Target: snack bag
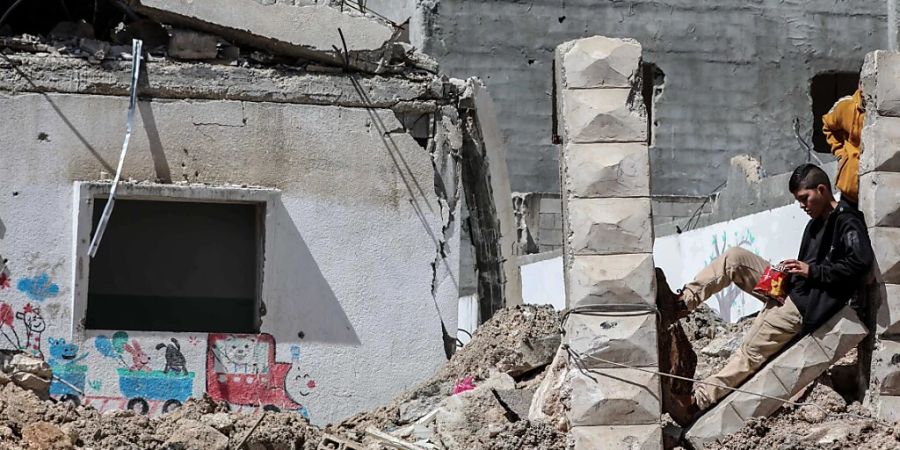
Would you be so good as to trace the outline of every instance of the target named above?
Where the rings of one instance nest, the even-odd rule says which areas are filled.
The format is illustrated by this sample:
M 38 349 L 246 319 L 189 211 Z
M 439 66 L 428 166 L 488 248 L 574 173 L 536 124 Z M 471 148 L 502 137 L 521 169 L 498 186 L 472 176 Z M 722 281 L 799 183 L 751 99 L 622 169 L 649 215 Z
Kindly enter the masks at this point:
M 780 265 L 766 267 L 761 278 L 753 290 L 753 292 L 775 300 L 781 304 L 783 304 L 787 295 L 786 288 L 789 276 L 784 270 L 782 266 Z

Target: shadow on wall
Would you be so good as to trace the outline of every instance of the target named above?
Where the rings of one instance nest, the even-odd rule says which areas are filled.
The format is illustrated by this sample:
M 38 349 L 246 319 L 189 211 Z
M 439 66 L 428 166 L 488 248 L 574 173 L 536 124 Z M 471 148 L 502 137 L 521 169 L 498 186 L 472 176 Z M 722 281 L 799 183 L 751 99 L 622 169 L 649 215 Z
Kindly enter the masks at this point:
M 274 243 L 266 256 L 266 264 L 272 267 L 267 271 L 273 278 L 265 283 L 271 283 L 266 303 L 267 311 L 263 319 L 263 331 L 271 333 L 278 342 L 291 342 L 301 338 L 306 342 L 360 345 L 360 341 L 351 323 L 301 235 L 280 197 L 275 203 L 270 219 L 274 224 Z

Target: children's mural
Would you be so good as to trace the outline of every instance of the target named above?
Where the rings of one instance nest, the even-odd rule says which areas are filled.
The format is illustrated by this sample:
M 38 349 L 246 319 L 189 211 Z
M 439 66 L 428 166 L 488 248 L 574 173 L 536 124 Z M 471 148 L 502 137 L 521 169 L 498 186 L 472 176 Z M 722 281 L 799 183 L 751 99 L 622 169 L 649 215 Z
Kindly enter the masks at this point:
M 156 414 L 170 411 L 182 405 L 188 398 L 208 393 L 214 400 L 228 402 L 235 410 L 256 409 L 295 411 L 308 418 L 309 414 L 302 402 L 316 387 L 316 382 L 301 368 L 301 350 L 299 345 L 290 346 L 290 362 L 276 361 L 276 341 L 270 334 L 218 334 L 163 337 L 156 334 L 130 335 L 124 331 L 99 335 L 79 344 L 60 337 L 45 337 L 49 325 L 40 308 L 59 305 L 43 303 L 48 299 L 60 295 L 60 288 L 45 271 L 36 276 L 16 281 L 17 291 L 4 291 L 4 299 L 13 299 L 12 303 L 0 302 L 0 348 L 19 350 L 47 361 L 54 372 L 49 394 L 58 400 L 92 406 L 101 411 L 128 409 L 144 414 Z M 5 261 L 0 258 L 0 291 L 9 290 L 12 277 Z M 28 301 L 21 308 L 13 307 L 20 300 Z M 205 384 L 194 379 L 203 376 L 207 378 Z M 83 351 L 82 347 L 92 348 L 91 352 Z

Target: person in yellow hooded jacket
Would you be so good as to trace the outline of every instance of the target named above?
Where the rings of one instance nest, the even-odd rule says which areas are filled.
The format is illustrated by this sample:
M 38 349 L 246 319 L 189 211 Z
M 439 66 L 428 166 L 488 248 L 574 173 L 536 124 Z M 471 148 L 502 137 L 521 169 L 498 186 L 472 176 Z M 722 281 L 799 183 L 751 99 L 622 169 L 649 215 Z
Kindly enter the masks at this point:
M 832 153 L 839 159 L 836 180 L 836 187 L 842 192 L 842 199 L 845 199 L 855 206 L 858 202 L 859 170 L 859 160 L 861 152 L 861 135 L 864 121 L 865 111 L 862 101 L 862 93 L 860 88 L 853 95 L 841 98 L 834 105 L 828 113 L 823 116 L 823 132 L 831 148 Z

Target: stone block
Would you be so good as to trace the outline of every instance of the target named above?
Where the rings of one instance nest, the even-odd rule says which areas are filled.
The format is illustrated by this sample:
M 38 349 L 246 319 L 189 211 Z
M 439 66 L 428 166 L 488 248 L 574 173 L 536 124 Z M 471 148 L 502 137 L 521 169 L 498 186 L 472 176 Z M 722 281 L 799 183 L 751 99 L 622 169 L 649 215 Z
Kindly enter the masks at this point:
M 566 90 L 559 94 L 563 97 L 564 113 L 563 121 L 568 142 L 581 143 L 608 142 L 647 142 L 647 119 L 642 109 L 643 107 L 639 100 L 633 101 L 631 89 L 616 88 L 614 89 L 588 89 Z
M 566 322 L 566 338 L 571 349 L 581 354 L 638 367 L 658 367 L 658 350 L 656 320 L 655 314 L 649 312 L 645 314 L 635 313 L 624 313 L 617 315 L 606 315 L 602 316 L 578 314 L 569 315 Z M 587 357 L 584 362 L 588 368 L 616 367 Z
M 787 399 L 794 395 L 825 371 L 828 367 L 861 342 L 868 333 L 853 309 L 848 306 L 842 309 L 831 319 L 810 335 L 805 337 L 784 351 L 743 385 L 741 389 Z M 726 397 L 717 405 L 697 420 L 685 436 L 697 448 L 702 448 L 720 437 L 736 432 L 751 417 L 770 416 L 784 404 L 777 400 L 739 392 L 734 392 Z
M 860 176 L 859 206 L 864 214 L 868 227 L 900 227 L 900 172 L 895 173 L 889 172 L 873 172 Z
M 900 396 L 900 342 L 890 339 L 884 339 L 878 343 L 878 346 L 873 355 L 873 365 L 872 376 L 876 383 L 881 394 L 886 395 Z
M 657 375 L 632 369 L 620 368 L 611 369 L 592 369 L 584 373 L 579 370 L 570 370 L 567 375 L 567 381 L 570 391 L 569 421 L 574 426 L 623 425 L 660 424 L 660 410 L 659 379 Z
M 567 42 L 559 46 L 557 50 L 563 67 L 563 80 L 565 88 L 589 88 L 612 87 L 628 88 L 634 84 L 637 73 L 640 67 L 641 53 L 641 45 L 633 39 L 619 39 L 600 36 L 595 36 Z
M 807 385 L 813 381 L 831 365 L 833 352 L 826 352 L 816 339 L 802 339 L 787 350 L 794 356 L 790 358 L 779 358 L 771 364 L 770 370 L 762 371 L 759 379 L 754 378 L 755 384 L 746 383 L 747 389 L 754 392 L 760 392 L 775 396 L 781 397 L 781 393 L 765 392 L 773 377 L 779 386 L 778 391 L 787 395 L 786 389 L 796 386 L 802 387 Z M 751 414 L 744 414 L 745 410 L 736 405 L 735 408 L 742 417 L 748 418 L 757 416 L 756 411 Z M 775 410 L 781 405 L 776 404 Z
M 632 254 L 628 255 L 577 256 L 570 257 L 571 264 L 566 273 L 568 278 L 567 289 L 567 303 L 569 307 L 603 304 L 621 304 L 654 305 L 656 292 L 654 267 L 652 254 Z
M 869 234 L 872 244 L 880 277 L 879 281 L 890 284 L 900 284 L 900 228 L 881 227 L 869 228 Z
M 278 53 L 303 56 L 302 51 L 332 52 L 335 42 L 342 42 L 337 30 L 342 29 L 347 51 L 352 52 L 379 49 L 392 38 L 393 29 L 390 25 L 365 16 L 318 5 L 304 6 L 293 6 L 281 3 L 267 5 L 255 0 L 231 0 L 226 9 L 218 0 L 131 0 L 130 4 L 139 12 L 168 24 L 205 31 Z
M 567 203 L 568 232 L 569 250 L 578 255 L 598 255 L 632 253 L 652 253 L 653 237 L 650 198 L 638 198 L 571 199 Z
M 864 174 L 877 171 L 890 172 L 900 172 L 900 117 L 879 117 L 870 123 L 866 123 L 863 129 L 862 140 L 862 153 L 860 157 L 860 174 Z M 872 117 L 871 113 L 867 118 Z
M 876 320 L 877 326 L 876 330 L 879 335 L 900 335 L 900 285 L 894 284 L 877 284 L 875 291 L 870 294 L 877 297 L 872 300 L 877 302 L 878 308 Z
M 662 446 L 662 432 L 661 425 L 651 425 L 605 426 L 576 426 L 571 429 L 571 436 L 575 450 L 660 450 Z
M 867 54 L 861 73 L 864 91 L 867 97 L 874 105 L 868 106 L 867 109 L 877 111 L 879 115 L 887 116 L 900 117 L 900 54 L 881 50 Z
M 566 169 L 564 178 L 568 194 L 577 197 L 649 197 L 650 171 L 648 146 L 644 143 L 596 143 L 592 144 L 570 144 L 565 147 L 563 156 Z

